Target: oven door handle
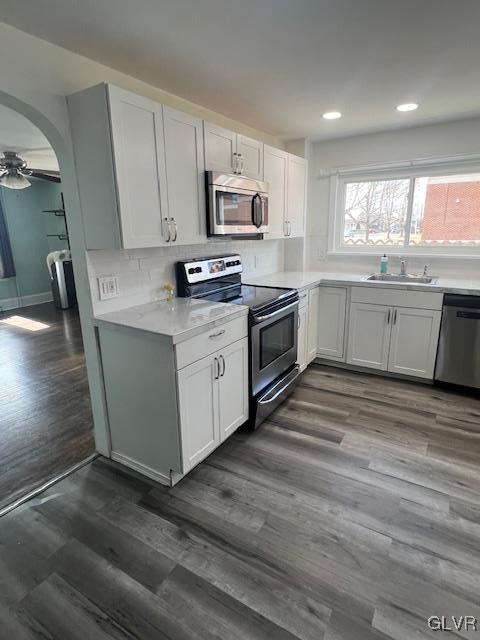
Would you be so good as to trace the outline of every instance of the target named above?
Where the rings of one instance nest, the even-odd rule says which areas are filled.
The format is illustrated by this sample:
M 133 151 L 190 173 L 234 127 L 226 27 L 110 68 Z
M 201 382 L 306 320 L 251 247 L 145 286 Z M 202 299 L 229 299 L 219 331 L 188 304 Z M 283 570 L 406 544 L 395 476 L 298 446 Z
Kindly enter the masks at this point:
M 294 369 L 281 380 L 279 382 L 269 393 L 267 393 L 258 400 L 258 405 L 264 405 L 269 404 L 273 402 L 300 376 L 300 370 L 298 364 Z M 273 391 L 273 395 L 269 395 L 272 393 Z
M 297 299 L 296 301 L 273 312 L 269 314 L 261 316 L 254 316 L 254 318 L 257 322 L 261 322 L 269 319 L 278 315 L 295 306 L 298 306 L 299 303 Z

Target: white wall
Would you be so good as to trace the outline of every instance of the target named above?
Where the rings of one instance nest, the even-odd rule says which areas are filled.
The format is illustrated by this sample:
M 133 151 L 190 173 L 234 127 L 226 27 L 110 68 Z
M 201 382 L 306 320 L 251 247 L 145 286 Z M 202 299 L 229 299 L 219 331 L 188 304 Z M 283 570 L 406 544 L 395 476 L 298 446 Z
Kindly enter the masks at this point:
M 98 314 L 152 301 L 167 297 L 162 286 L 167 282 L 175 283 L 174 268 L 175 262 L 191 258 L 196 258 L 233 253 L 241 253 L 244 271 L 242 277 L 244 282 L 248 282 L 249 277 L 272 273 L 283 270 L 284 254 L 283 255 L 284 241 L 271 239 L 262 241 L 214 241 L 204 245 L 180 246 L 122 251 L 87 251 L 87 260 L 94 313 Z M 117 275 L 119 286 L 119 297 L 100 302 L 96 278 L 103 275 Z
M 64 96 L 99 83 L 107 81 L 173 107 L 263 141 L 271 145 L 283 148 L 283 144 L 279 139 L 174 95 L 123 73 L 18 30 L 4 23 L 0 23 L 0 48 L 3 60 L 10 60 L 14 51 L 15 63 L 8 69 L 2 68 L 1 89 L 32 104 L 60 128 L 60 133 L 65 134 L 68 130 L 65 114 Z
M 32 121 L 49 140 L 58 157 L 62 176 L 76 281 L 95 427 L 95 435 L 97 450 L 108 455 L 109 443 L 100 366 L 92 319 L 93 312 L 89 284 L 81 210 L 76 180 L 65 96 L 89 86 L 106 81 L 136 92 L 263 141 L 274 146 L 282 146 L 280 140 L 231 120 L 223 115 L 214 113 L 117 71 L 0 23 L 0 59 L 11 62 L 13 54 L 15 64 L 5 64 L 2 68 L 0 91 L 0 103 L 17 111 Z
M 480 154 L 480 118 L 472 119 L 359 136 L 314 143 L 309 163 L 310 170 L 307 223 L 306 256 L 305 261 L 307 268 L 318 269 L 371 272 L 378 269 L 379 258 L 363 256 L 327 256 L 327 248 L 330 186 L 329 177 L 322 177 L 322 172 L 327 172 L 333 168 L 361 166 L 371 163 L 398 162 L 429 157 L 452 156 L 466 154 Z M 480 261 L 469 259 L 426 258 L 408 258 L 409 271 L 421 270 L 426 262 L 431 266 L 431 273 L 459 275 L 465 276 L 472 273 L 480 277 Z M 399 259 L 392 259 L 392 270 L 396 270 Z

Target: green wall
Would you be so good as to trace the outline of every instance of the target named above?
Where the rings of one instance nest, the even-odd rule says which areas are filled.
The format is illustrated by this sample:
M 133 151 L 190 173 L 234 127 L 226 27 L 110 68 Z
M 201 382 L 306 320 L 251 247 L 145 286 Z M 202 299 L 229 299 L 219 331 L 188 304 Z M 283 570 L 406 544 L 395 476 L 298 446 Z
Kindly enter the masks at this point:
M 22 190 L 14 190 L 0 187 L 0 193 L 8 227 L 16 272 L 16 277 L 0 280 L 0 306 L 2 300 L 42 293 L 50 291 L 50 280 L 46 265 L 46 255 L 51 251 L 67 248 L 67 243 L 54 238 L 47 238 L 48 233 L 62 233 L 64 229 L 64 218 L 58 218 L 51 214 L 42 213 L 42 209 L 61 208 L 61 184 L 38 180 L 32 180 L 31 186 Z

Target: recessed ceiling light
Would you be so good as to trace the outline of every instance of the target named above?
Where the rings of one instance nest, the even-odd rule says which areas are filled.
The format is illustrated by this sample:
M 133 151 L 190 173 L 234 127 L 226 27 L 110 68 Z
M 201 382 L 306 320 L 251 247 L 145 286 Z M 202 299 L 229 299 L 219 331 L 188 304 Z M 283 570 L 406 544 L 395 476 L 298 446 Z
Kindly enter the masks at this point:
M 401 104 L 396 107 L 397 111 L 402 112 L 406 112 L 413 111 L 417 109 L 419 105 L 416 103 L 403 103 L 405 104 Z
M 338 119 L 342 117 L 342 115 L 340 112 L 336 111 L 330 111 L 332 112 L 328 112 L 324 113 L 322 117 L 325 119 L 329 120 L 333 120 Z

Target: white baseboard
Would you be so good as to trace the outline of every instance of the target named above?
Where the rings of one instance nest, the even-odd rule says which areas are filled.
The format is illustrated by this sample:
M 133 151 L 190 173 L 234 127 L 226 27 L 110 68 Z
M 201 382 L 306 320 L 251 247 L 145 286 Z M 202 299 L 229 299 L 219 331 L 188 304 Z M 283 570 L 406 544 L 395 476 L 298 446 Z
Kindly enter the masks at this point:
M 50 302 L 54 299 L 51 291 L 47 291 L 40 293 L 6 299 L 0 299 L 0 310 L 5 310 L 3 311 L 19 308 Z
M 166 486 L 173 486 L 169 475 L 157 471 L 127 456 L 112 451 L 110 456 L 112 460 L 124 465 L 141 474 Z

